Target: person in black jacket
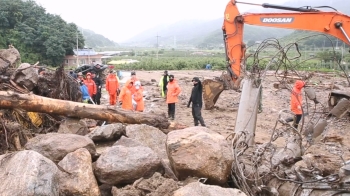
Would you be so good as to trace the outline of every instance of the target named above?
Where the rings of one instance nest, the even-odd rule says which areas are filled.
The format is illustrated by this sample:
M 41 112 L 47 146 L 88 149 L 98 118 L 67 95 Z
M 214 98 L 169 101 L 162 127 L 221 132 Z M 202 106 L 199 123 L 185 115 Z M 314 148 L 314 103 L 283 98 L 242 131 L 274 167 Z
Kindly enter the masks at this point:
M 96 72 L 92 71 L 91 74 L 92 72 L 92 78 L 96 85 L 97 92 L 96 95 L 95 94 L 92 98 L 95 104 L 96 103 L 98 105 L 100 105 L 101 92 L 102 84 L 102 80 L 98 77 L 96 76 Z
M 194 119 L 194 125 L 197 126 L 200 122 L 201 126 L 206 126 L 204 122 L 203 118 L 201 114 L 202 104 L 203 104 L 202 99 L 202 86 L 201 82 L 198 77 L 194 77 L 192 80 L 194 86 L 192 89 L 191 95 L 187 107 L 190 107 L 191 101 L 192 103 L 192 115 Z

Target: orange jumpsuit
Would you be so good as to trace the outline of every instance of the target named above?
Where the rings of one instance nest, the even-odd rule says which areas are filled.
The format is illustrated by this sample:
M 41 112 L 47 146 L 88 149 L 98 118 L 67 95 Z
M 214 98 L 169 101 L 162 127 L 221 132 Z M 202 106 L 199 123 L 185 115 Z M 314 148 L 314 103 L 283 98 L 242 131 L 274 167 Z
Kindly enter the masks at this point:
M 119 87 L 119 82 L 115 75 L 110 75 L 106 80 L 106 90 L 108 91 L 109 95 L 110 106 L 111 105 L 115 105 L 117 100 L 117 91 Z
M 84 84 L 87 86 L 90 97 L 94 97 L 92 96 L 95 95 L 97 92 L 97 88 L 95 82 L 91 79 L 86 79 L 85 81 L 84 79 Z
M 178 95 L 180 94 L 181 90 L 179 86 L 175 80 L 173 81 L 168 83 L 167 88 L 167 96 L 166 103 L 177 103 L 178 101 Z
M 133 110 L 132 99 L 132 87 L 124 86 L 121 91 L 119 97 L 119 101 L 122 102 L 122 108 L 126 110 Z
M 143 112 L 144 108 L 143 92 L 143 88 L 141 86 L 139 89 L 135 89 L 135 93 L 132 95 L 134 95 L 134 99 L 137 103 L 136 111 Z
M 291 94 L 291 100 L 290 104 L 291 110 L 294 114 L 299 115 L 303 114 L 302 113 L 301 106 L 302 108 L 302 96 L 301 89 L 304 87 L 305 83 L 303 81 L 299 80 L 297 80 L 294 85 L 293 90 Z
M 127 80 L 124 86 L 128 86 L 130 82 L 133 82 L 133 86 L 137 80 L 138 81 L 140 80 L 136 78 L 134 78 L 136 79 L 130 78 L 132 79 Z M 134 85 L 132 89 L 131 88 L 133 94 L 134 92 L 135 94 L 136 88 L 135 90 Z

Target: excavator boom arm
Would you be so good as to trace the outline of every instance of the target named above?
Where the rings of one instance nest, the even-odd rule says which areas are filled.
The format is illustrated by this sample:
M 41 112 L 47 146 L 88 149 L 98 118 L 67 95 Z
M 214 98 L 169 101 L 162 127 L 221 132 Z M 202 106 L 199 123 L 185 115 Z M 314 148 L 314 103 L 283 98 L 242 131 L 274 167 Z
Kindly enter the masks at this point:
M 269 4 L 261 4 L 261 7 L 292 11 L 287 13 L 255 13 L 241 14 L 237 7 L 237 3 L 244 3 L 232 0 L 227 4 L 224 15 L 223 32 L 224 39 L 227 65 L 227 73 L 223 74 L 218 79 L 212 80 L 208 80 L 204 82 L 204 92 L 205 108 L 209 110 L 213 108 L 221 92 L 225 89 L 231 89 L 238 90 L 240 86 L 240 81 L 242 80 L 241 69 L 245 55 L 246 47 L 243 41 L 244 24 L 248 24 L 252 25 L 261 26 L 302 30 L 314 31 L 331 35 L 343 41 L 350 46 L 350 40 L 349 36 L 350 32 L 350 17 L 337 11 L 331 12 L 324 12 L 307 6 L 301 7 L 292 7 Z M 260 4 L 248 3 L 244 4 L 249 4 L 258 5 Z
M 292 29 L 314 31 L 331 35 L 343 41 L 350 46 L 350 40 L 349 36 L 350 32 L 350 16 L 348 16 L 339 12 L 323 12 L 318 10 L 310 9 L 310 11 L 303 10 L 299 12 L 281 13 L 256 13 L 240 14 L 235 1 L 231 1 L 227 4 L 225 12 L 223 28 L 225 45 L 228 64 L 228 69 L 234 81 L 240 76 L 241 70 L 241 63 L 245 53 L 245 46 L 243 43 L 243 34 L 244 24 L 271 27 Z M 279 6 L 281 10 L 284 7 Z

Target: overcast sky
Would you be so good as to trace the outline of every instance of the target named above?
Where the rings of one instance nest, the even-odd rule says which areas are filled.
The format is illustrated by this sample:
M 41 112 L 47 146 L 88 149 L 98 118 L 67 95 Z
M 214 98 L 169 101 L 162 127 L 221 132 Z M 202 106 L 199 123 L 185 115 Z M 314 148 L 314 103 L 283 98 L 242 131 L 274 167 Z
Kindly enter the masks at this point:
M 123 42 L 141 32 L 148 29 L 161 24 L 171 23 L 186 19 L 216 19 L 222 17 L 226 6 L 229 0 L 144 0 L 59 0 L 35 0 L 37 3 L 45 8 L 47 12 L 59 15 L 67 22 L 73 22 L 82 28 L 89 29 L 110 39 L 117 42 Z M 281 4 L 288 0 L 242 0 L 248 2 L 277 4 Z M 243 12 L 249 9 L 256 8 L 256 6 L 249 6 L 238 4 L 240 11 Z

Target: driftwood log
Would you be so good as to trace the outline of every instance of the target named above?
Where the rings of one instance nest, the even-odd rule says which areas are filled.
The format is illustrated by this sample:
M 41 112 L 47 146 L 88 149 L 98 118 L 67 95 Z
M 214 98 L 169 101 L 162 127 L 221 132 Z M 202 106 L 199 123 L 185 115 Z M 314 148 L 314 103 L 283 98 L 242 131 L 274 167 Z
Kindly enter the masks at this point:
M 55 99 L 39 96 L 32 94 L 21 94 L 11 91 L 0 91 L 0 109 L 14 109 L 16 108 L 25 110 L 29 112 L 35 112 L 60 115 L 71 117 L 86 118 L 99 120 L 103 120 L 111 123 L 115 122 L 131 124 L 145 124 L 159 128 L 164 129 L 168 128 L 170 124 L 164 115 L 147 113 L 144 113 L 128 111 L 111 106 L 102 106 L 69 101 Z

